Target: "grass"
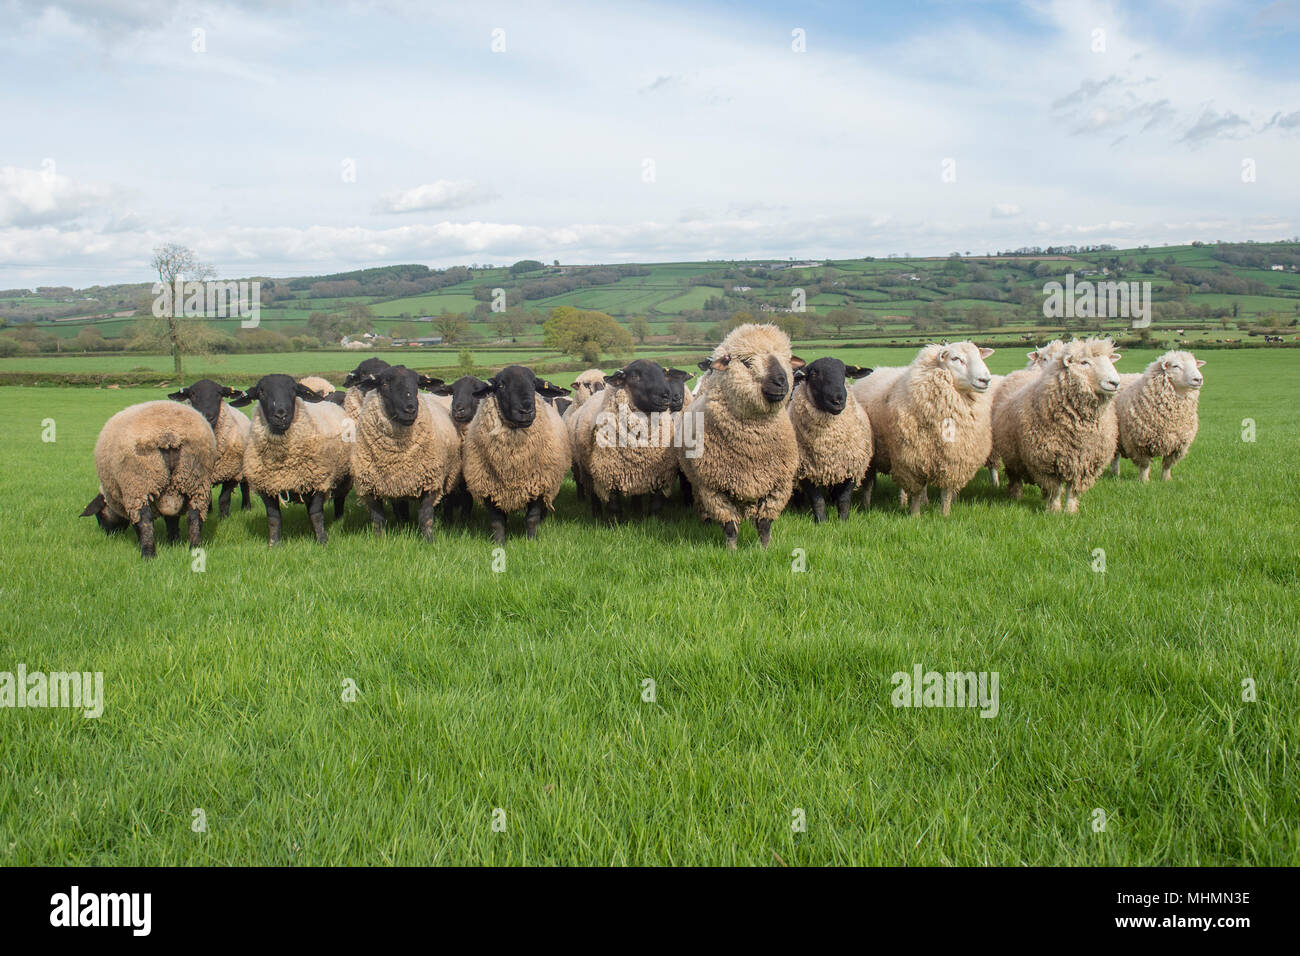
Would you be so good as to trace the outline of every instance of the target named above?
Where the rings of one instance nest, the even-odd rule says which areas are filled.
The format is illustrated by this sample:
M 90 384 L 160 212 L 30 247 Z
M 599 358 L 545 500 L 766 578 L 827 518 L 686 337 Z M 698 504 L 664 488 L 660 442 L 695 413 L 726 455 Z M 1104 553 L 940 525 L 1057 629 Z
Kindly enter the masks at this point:
M 598 528 L 567 486 L 536 542 L 526 542 L 517 516 L 499 574 L 481 510 L 467 530 L 441 531 L 431 546 L 404 532 L 375 541 L 354 498 L 324 550 L 312 543 L 302 506 L 288 508 L 285 546 L 269 552 L 262 506 L 204 527 L 205 572 L 177 545 L 142 563 L 131 535 L 106 538 L 78 512 L 96 490 L 90 450 L 102 421 L 137 396 L 89 389 L 0 389 L 0 442 L 6 453 L 0 516 L 0 670 L 103 670 L 107 705 L 98 721 L 67 710 L 0 710 L 0 864 L 734 863 L 739 864 L 1294 864 L 1300 861 L 1300 807 L 1295 760 L 1299 738 L 1295 469 L 1300 368 L 1294 352 L 1209 352 L 1199 438 L 1171 483 L 1138 484 L 1132 465 L 1087 493 L 1079 517 L 1043 515 L 1035 490 L 1016 504 L 977 477 L 948 517 L 909 518 L 886 506 L 818 527 L 800 510 L 778 520 L 768 553 L 747 528 L 737 554 L 724 551 L 719 531 L 674 508 L 666 521 Z M 1000 711 L 893 709 L 891 674 L 923 668 L 1000 672 Z M 850 361 L 899 361 L 897 349 L 854 354 Z M 995 371 L 1019 364 L 1008 349 L 993 356 Z M 1242 702 L 1242 679 L 1255 679 L 1258 702 Z M 1093 809 L 1106 810 L 1106 832 L 1092 832 Z M 806 812 L 807 832 L 791 832 L 794 809 Z M 1137 371 L 1150 356 L 1133 353 L 1119 367 Z M 358 700 L 342 703 L 343 681 L 356 681 Z M 207 833 L 192 832 L 193 810 L 205 811 Z M 54 419 L 57 441 L 41 442 L 44 419 Z M 1257 441 L 1242 442 L 1244 418 L 1254 419 Z M 795 548 L 806 554 L 807 572 L 792 571 Z M 1105 549 L 1106 573 L 1092 570 L 1096 548 Z M 645 679 L 656 681 L 655 702 L 641 700 Z M 504 832 L 491 828 L 494 808 L 505 810 Z

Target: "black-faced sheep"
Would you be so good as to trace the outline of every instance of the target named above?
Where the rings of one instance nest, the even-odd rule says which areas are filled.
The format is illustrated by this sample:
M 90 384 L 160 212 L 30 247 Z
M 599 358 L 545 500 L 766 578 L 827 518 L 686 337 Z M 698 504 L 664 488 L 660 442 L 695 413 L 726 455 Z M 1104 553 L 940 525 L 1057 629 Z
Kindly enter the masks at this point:
M 248 483 L 243 478 L 243 459 L 251 426 L 248 416 L 231 408 L 223 399 L 236 399 L 244 394 L 241 390 L 206 379 L 200 379 L 189 386 L 169 395 L 173 401 L 186 402 L 207 420 L 215 435 L 217 446 L 217 454 L 212 473 L 213 484 L 221 486 L 218 502 L 219 517 L 229 516 L 231 494 L 236 485 L 240 486 L 242 500 L 241 509 L 246 510 L 252 506 Z
M 866 472 L 872 456 L 872 429 L 866 413 L 846 387 L 846 379 L 868 376 L 872 369 L 846 365 L 836 357 L 822 357 L 794 372 L 795 385 L 789 409 L 798 448 L 799 462 L 796 479 L 811 504 L 816 522 L 825 520 L 827 495 L 834 502 L 839 518 L 848 519 L 852 496 Z

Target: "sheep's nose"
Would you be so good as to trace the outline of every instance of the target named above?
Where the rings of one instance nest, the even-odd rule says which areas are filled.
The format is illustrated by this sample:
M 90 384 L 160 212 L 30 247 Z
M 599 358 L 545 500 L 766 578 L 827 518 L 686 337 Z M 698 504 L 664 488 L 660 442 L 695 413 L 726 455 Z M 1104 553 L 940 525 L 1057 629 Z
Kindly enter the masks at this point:
M 977 377 L 976 381 L 978 385 L 982 388 L 987 387 L 991 381 L 991 377 L 987 375 Z
M 1120 382 L 1118 378 L 1108 378 L 1103 383 L 1106 388 L 1112 390 L 1118 389 Z

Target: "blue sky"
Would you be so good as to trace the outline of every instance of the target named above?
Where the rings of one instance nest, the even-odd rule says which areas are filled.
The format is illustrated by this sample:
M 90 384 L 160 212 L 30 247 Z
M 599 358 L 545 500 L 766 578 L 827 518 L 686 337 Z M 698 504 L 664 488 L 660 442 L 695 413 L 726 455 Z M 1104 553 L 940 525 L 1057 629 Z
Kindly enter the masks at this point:
M 1274 239 L 1300 234 L 1300 2 L 1084 2 L 868 4 L 800 3 L 272 3 L 108 0 L 54 4 L 0 0 L 0 287 L 145 280 L 151 247 L 169 239 L 189 244 L 223 276 L 320 273 L 402 261 L 439 266 L 536 258 L 580 262 L 981 252 L 1026 244 Z

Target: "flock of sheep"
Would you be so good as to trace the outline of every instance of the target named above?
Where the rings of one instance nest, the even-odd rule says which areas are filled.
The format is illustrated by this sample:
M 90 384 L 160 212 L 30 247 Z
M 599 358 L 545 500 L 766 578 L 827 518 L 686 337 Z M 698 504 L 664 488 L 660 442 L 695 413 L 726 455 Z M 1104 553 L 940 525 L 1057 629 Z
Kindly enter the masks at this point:
M 326 543 L 324 505 L 332 497 L 337 519 L 352 488 L 367 507 L 376 535 L 386 527 L 386 502 L 400 523 L 414 519 L 426 540 L 433 537 L 435 508 L 467 518 L 476 500 L 488 510 L 494 540 L 505 542 L 507 515 L 523 510 L 528 537 L 533 537 L 570 471 L 595 513 L 620 518 L 628 501 L 648 496 L 650 513 L 659 513 L 677 486 L 702 519 L 720 524 L 729 548 L 736 548 L 740 523 L 752 521 L 765 548 L 773 525 L 797 492 L 821 522 L 830 500 L 843 520 L 859 485 L 868 507 L 878 473 L 892 476 L 902 504 L 917 515 L 937 487 L 942 514 L 982 466 L 997 487 L 1000 470 L 1017 499 L 1025 482 L 1041 487 L 1048 511 L 1078 511 L 1080 497 L 1121 455 L 1135 462 L 1145 482 L 1153 459 L 1162 458 L 1164 479 L 1195 438 L 1202 362 L 1183 350 L 1165 353 L 1140 374 L 1119 375 L 1110 339 L 1055 341 L 1030 352 L 1028 367 L 1005 376 L 991 375 L 984 361 L 992 353 L 969 342 L 925 345 L 908 366 L 864 369 L 827 356 L 805 365 L 776 325 L 747 324 L 734 329 L 699 367 L 703 373 L 693 392 L 685 387 L 694 374 L 639 359 L 608 375 L 593 369 L 579 375 L 572 390 L 556 387 L 522 366 L 509 366 L 486 381 L 467 375 L 450 384 L 374 358 L 361 362 L 338 392 L 324 379 L 268 375 L 245 391 L 203 379 L 161 400 L 133 405 L 108 419 L 94 448 L 101 493 L 84 509 L 108 532 L 134 525 L 143 557 L 154 555 L 153 519 L 160 514 L 173 541 L 186 514 L 191 547 L 198 544 L 214 486 L 220 486 L 219 514 L 227 517 L 233 489 L 241 485 L 243 508 L 250 507 L 250 488 L 266 505 L 270 545 L 280 542 L 282 504 L 304 502 L 318 543 Z M 232 408 L 254 404 L 252 419 Z

